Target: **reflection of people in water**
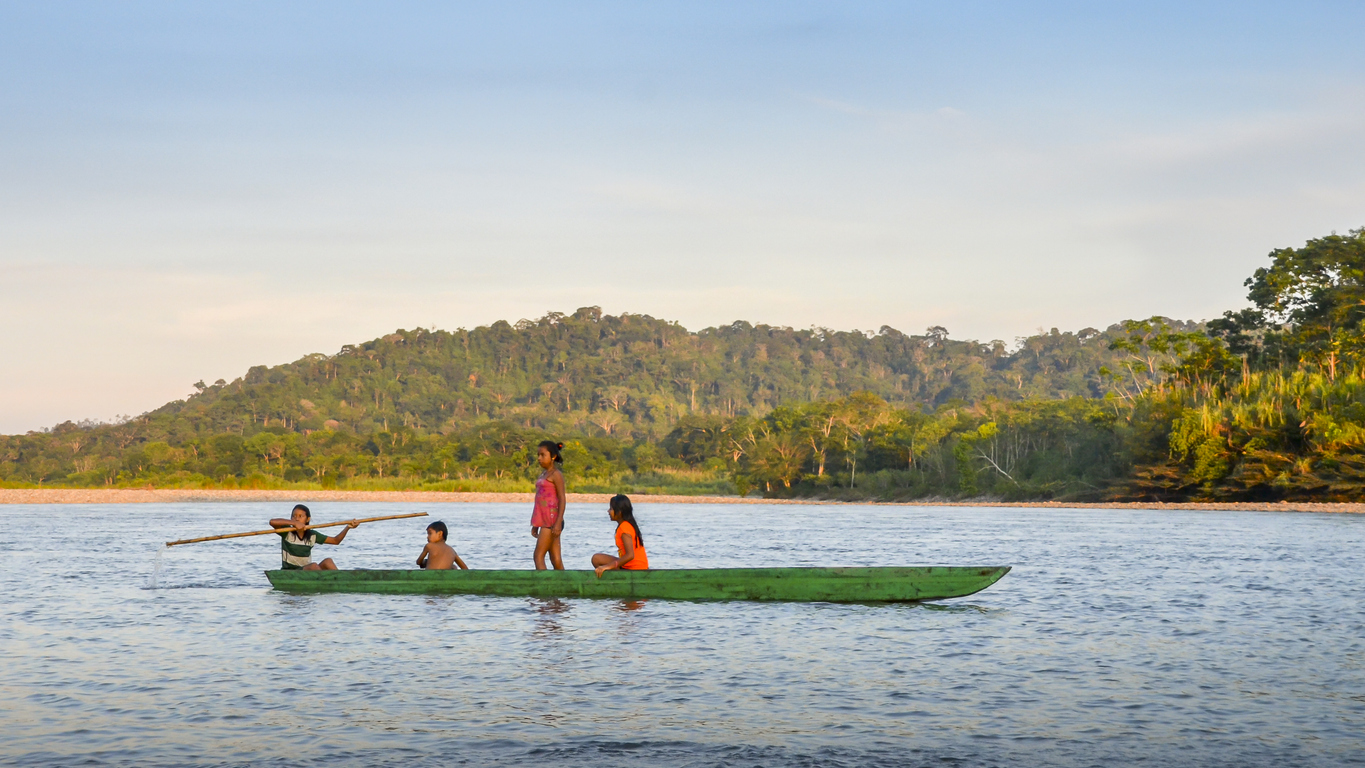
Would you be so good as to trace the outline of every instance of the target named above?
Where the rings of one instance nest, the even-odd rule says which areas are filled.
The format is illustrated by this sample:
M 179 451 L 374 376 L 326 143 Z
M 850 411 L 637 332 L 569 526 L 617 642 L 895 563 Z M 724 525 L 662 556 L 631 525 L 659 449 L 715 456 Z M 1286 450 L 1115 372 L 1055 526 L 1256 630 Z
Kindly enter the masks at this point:
M 555 617 L 569 612 L 570 604 L 558 598 L 535 598 L 531 601 L 536 611 L 542 619 L 555 620 Z
M 609 514 L 611 519 L 618 522 L 615 537 L 618 553 L 616 557 L 603 553 L 593 554 L 591 561 L 599 579 L 605 571 L 617 569 L 632 570 L 645 570 L 649 568 L 647 556 L 638 524 L 634 518 L 632 504 L 627 496 L 619 494 L 611 498 L 609 505 Z
M 536 570 L 546 570 L 545 559 L 547 552 L 554 570 L 564 570 L 561 554 L 560 539 L 563 530 L 566 495 L 564 477 L 559 467 L 564 462 L 561 453 L 564 444 L 546 440 L 537 446 L 537 460 L 543 470 L 541 475 L 535 482 L 535 497 L 531 527 L 532 535 L 537 538 L 533 559 Z
M 552 640 L 562 640 L 567 633 L 560 619 L 570 614 L 570 604 L 557 598 L 532 598 L 529 603 L 537 615 L 530 635 L 540 643 Z

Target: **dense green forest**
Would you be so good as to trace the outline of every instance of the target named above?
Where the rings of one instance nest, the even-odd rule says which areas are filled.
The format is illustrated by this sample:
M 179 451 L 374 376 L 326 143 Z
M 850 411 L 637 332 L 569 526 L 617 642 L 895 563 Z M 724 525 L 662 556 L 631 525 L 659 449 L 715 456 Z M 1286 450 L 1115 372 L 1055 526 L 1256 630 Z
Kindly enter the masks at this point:
M 992 497 L 1086 499 L 1355 499 L 1365 466 L 1365 390 L 1359 365 L 1365 350 L 1365 229 L 1271 252 L 1270 263 L 1246 281 L 1251 307 L 1202 324 L 1157 317 L 1064 333 L 1055 329 L 1008 343 L 953 340 L 941 326 L 913 336 L 885 326 L 876 332 L 800 330 L 739 322 L 696 332 L 644 315 L 604 315 L 597 307 L 464 331 L 408 330 L 280 366 L 251 368 L 240 380 L 195 384 L 196 394 L 120 424 L 64 423 L 42 432 L 0 437 L 0 484 L 30 486 L 330 487 L 525 490 L 535 474 L 530 447 L 549 436 L 564 441 L 570 490 L 797 495 L 843 498 Z

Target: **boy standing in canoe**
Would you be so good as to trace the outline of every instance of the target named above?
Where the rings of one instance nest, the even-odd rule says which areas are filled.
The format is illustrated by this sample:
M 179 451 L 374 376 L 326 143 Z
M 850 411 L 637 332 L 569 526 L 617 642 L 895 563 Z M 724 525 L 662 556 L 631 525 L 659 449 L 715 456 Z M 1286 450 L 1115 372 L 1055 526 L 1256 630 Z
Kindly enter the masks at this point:
M 448 530 L 446 525 L 441 521 L 436 521 L 427 527 L 428 542 L 417 559 L 417 565 L 421 568 L 429 570 L 449 570 L 456 566 L 462 569 L 467 569 L 467 565 L 461 560 L 455 550 L 447 544 Z
M 320 563 L 312 563 L 311 552 L 313 546 L 320 544 L 340 544 L 350 529 L 358 527 L 359 523 L 352 521 L 338 534 L 330 537 L 319 530 L 305 530 L 311 519 L 311 512 L 305 505 L 299 504 L 293 508 L 290 519 L 272 519 L 269 523 L 281 537 L 282 547 L 282 570 L 337 570 L 337 566 L 331 558 L 326 558 Z

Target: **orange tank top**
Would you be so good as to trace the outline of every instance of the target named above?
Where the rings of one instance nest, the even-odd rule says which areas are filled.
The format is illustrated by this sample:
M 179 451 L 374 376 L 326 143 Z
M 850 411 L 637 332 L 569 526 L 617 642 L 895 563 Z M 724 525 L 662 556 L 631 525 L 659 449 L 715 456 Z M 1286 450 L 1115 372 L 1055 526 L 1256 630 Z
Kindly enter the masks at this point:
M 637 530 L 627 521 L 622 521 L 616 530 L 615 539 L 619 558 L 625 558 L 625 549 L 624 542 L 626 536 L 631 536 L 634 547 L 634 555 L 631 561 L 620 565 L 620 569 L 631 570 L 645 570 L 649 568 L 647 555 L 643 545 L 639 542 Z

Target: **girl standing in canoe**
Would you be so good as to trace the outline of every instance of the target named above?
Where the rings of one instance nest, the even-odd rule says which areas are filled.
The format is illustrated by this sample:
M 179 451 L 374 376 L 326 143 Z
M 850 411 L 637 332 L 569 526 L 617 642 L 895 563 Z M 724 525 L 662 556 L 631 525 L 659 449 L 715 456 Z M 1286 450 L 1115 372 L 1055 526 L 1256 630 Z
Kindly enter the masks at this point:
M 535 483 L 535 496 L 531 527 L 532 534 L 537 540 L 533 558 L 536 570 L 546 570 L 545 557 L 548 552 L 554 570 L 564 570 L 561 554 L 560 539 L 563 528 L 566 497 L 564 477 L 559 467 L 564 462 L 561 453 L 564 444 L 546 440 L 537 445 L 537 460 L 543 471 Z
M 611 520 L 618 522 L 615 537 L 618 553 L 616 557 L 603 553 L 593 554 L 591 561 L 599 579 L 605 571 L 614 569 L 635 570 L 645 570 L 649 568 L 647 556 L 638 524 L 634 518 L 632 504 L 627 496 L 618 494 L 609 500 L 609 513 Z

